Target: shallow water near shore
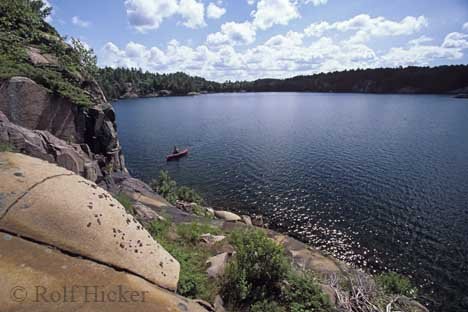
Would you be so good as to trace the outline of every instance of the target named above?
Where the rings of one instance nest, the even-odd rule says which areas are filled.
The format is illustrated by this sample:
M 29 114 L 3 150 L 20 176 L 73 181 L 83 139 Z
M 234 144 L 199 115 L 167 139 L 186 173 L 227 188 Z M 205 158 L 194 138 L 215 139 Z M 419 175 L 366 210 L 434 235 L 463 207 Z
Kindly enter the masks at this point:
M 210 205 L 252 214 L 257 213 L 266 216 L 272 228 L 288 233 L 330 253 L 338 258 L 373 272 L 391 270 L 410 275 L 434 310 L 453 311 L 466 311 L 468 303 L 468 193 L 468 100 L 454 99 L 448 96 L 422 95 L 321 94 L 313 93 L 247 93 L 243 94 L 214 94 L 192 97 L 173 97 L 124 100 L 114 103 L 120 139 L 126 156 L 127 166 L 133 175 L 147 181 L 157 177 L 160 170 L 167 170 L 180 184 L 193 187 L 205 197 Z M 171 151 L 174 144 L 191 149 L 189 156 L 166 164 L 165 155 Z

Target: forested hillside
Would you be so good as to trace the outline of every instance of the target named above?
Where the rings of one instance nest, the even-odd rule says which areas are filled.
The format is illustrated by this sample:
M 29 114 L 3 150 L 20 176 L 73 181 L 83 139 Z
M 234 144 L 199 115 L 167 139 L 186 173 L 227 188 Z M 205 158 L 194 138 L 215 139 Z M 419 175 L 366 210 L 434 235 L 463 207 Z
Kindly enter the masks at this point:
M 189 75 L 180 72 L 171 74 L 156 74 L 148 72 L 144 72 L 140 69 L 113 68 L 107 67 L 99 70 L 98 79 L 106 95 L 110 99 L 141 96 L 159 96 L 161 90 L 170 91 L 172 95 L 185 95 L 191 92 L 274 92 L 352 92 L 375 93 L 453 93 L 468 92 L 468 65 L 456 65 L 452 66 L 391 68 L 353 70 L 292 77 L 288 79 L 261 79 L 253 81 L 241 81 L 220 83 Z

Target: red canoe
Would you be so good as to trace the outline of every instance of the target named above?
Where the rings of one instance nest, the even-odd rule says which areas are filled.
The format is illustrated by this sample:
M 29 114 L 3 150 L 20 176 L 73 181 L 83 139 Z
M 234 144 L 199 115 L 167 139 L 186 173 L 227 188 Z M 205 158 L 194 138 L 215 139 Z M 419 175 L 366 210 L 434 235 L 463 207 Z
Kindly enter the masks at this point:
M 176 154 L 171 154 L 166 156 L 166 160 L 168 161 L 177 159 L 184 156 L 188 154 L 188 149 L 185 149 Z

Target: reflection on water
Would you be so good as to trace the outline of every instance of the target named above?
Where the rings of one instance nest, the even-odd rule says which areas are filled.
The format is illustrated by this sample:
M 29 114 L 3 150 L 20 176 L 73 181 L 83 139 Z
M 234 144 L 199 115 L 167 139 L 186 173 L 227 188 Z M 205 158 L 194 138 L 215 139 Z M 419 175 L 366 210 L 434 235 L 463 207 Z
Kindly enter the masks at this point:
M 309 242 L 343 260 L 374 272 L 382 270 L 395 270 L 411 275 L 429 299 L 445 304 L 444 311 L 466 311 L 462 304 L 468 284 L 466 277 L 468 264 L 468 101 L 442 96 L 335 94 L 261 93 L 257 94 L 221 94 L 201 96 L 126 100 L 115 103 L 120 136 L 128 166 L 133 174 L 148 181 L 157 176 L 160 169 L 166 169 L 179 183 L 191 186 L 203 194 L 211 205 L 251 213 L 259 213 L 267 216 L 271 226 Z M 190 148 L 190 156 L 173 163 L 165 163 L 165 156 L 174 144 Z

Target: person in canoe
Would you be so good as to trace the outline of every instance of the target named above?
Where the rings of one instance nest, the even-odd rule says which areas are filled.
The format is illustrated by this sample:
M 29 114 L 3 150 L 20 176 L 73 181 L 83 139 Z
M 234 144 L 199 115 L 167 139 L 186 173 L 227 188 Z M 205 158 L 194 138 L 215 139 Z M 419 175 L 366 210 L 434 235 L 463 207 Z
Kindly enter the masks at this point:
M 173 149 L 172 154 L 166 156 L 166 159 L 169 160 L 174 160 L 187 155 L 188 153 L 188 149 L 186 148 L 182 150 L 179 150 L 176 145 L 175 147 L 174 145 Z

